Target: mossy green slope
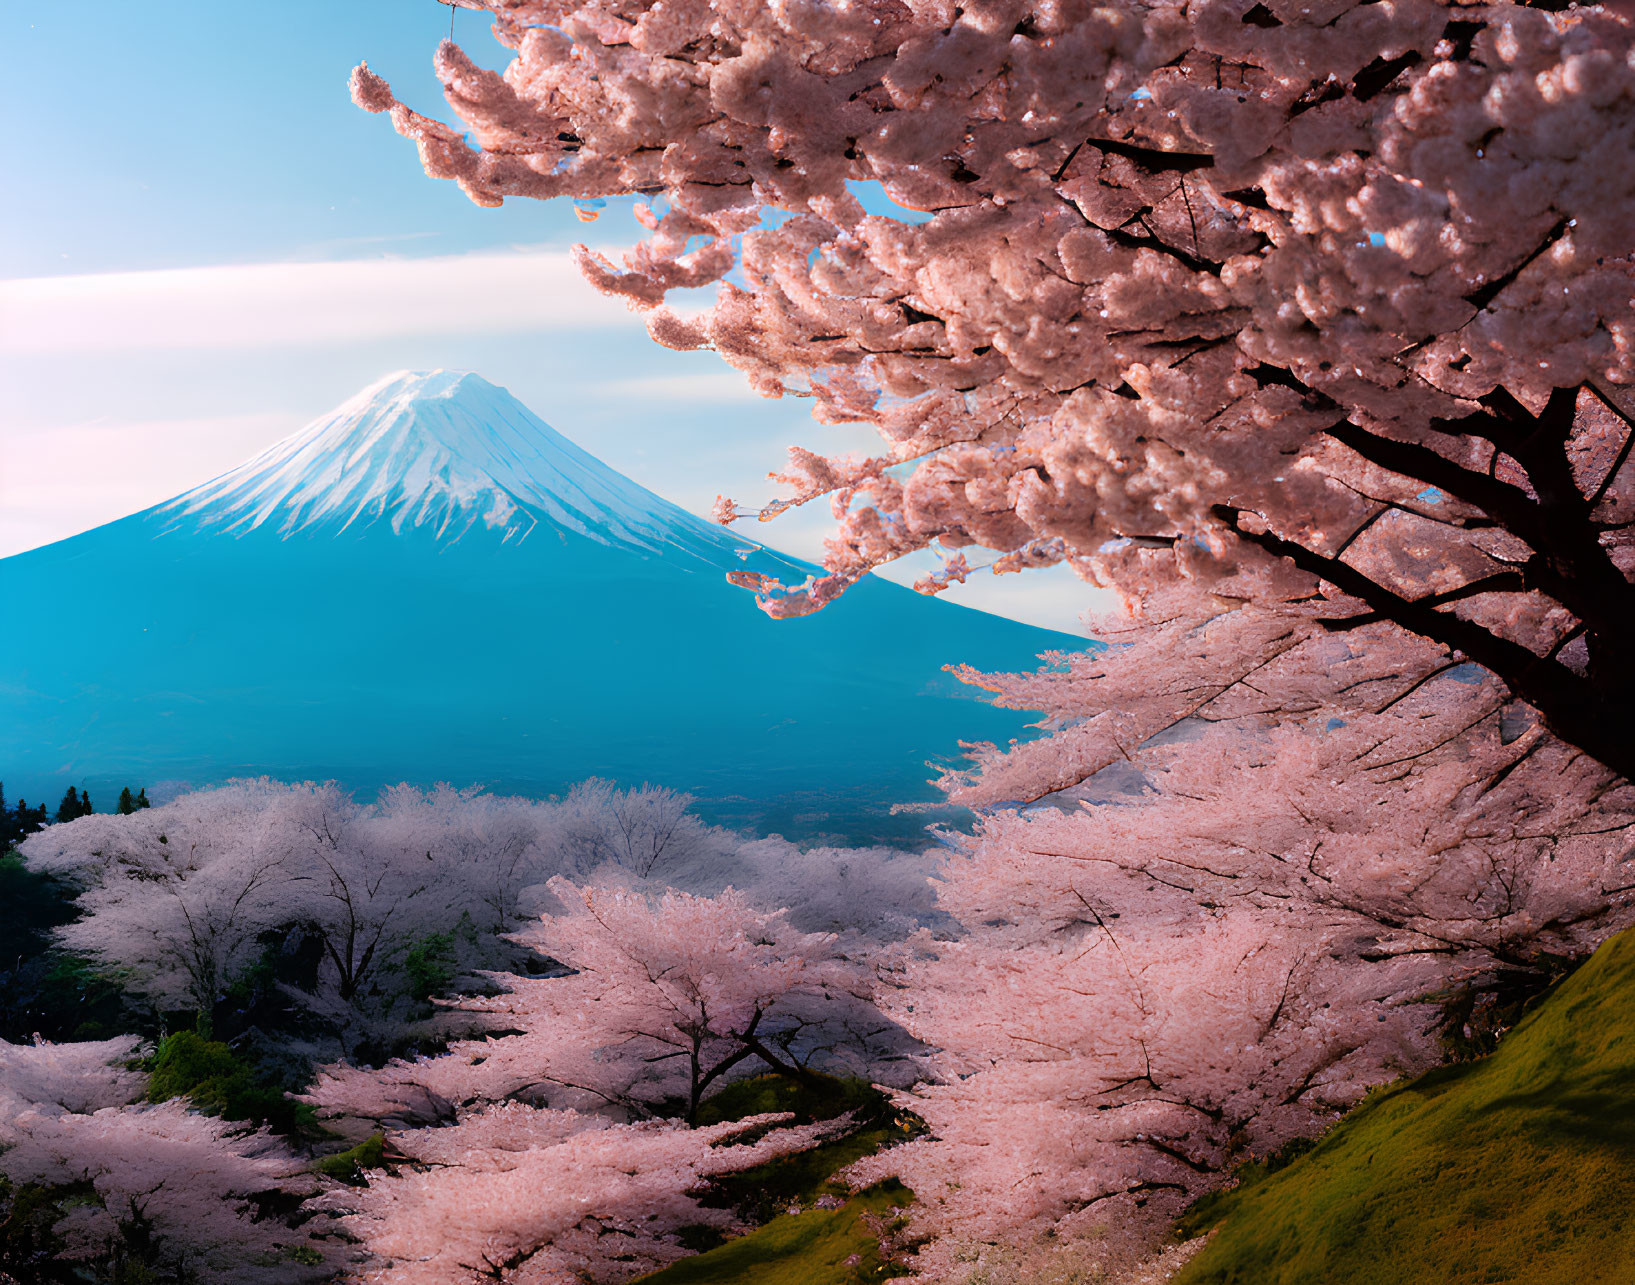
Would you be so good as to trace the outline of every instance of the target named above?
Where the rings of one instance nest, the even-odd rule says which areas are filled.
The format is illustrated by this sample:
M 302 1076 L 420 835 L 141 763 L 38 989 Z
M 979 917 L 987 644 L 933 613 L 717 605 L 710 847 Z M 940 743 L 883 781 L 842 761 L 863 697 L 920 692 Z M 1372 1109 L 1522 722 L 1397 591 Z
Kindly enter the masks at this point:
M 641 1279 L 636 1285 L 860 1285 L 881 1279 L 887 1265 L 883 1262 L 873 1218 L 888 1226 L 895 1221 L 891 1209 L 908 1206 L 913 1195 L 898 1184 L 885 1183 L 850 1198 L 840 1209 L 814 1209 L 779 1217 L 749 1233 Z
M 701 1238 L 696 1247 L 705 1251 L 640 1279 L 632 1285 L 862 1285 L 882 1279 L 890 1267 L 881 1250 L 881 1238 L 895 1229 L 899 1210 L 911 1204 L 914 1193 L 891 1179 L 856 1194 L 832 1176 L 858 1159 L 916 1135 L 924 1125 L 896 1111 L 884 1095 L 864 1081 L 817 1076 L 802 1084 L 776 1075 L 764 1075 L 733 1084 L 700 1106 L 698 1123 L 707 1124 L 771 1112 L 790 1112 L 801 1123 L 853 1113 L 855 1130 L 825 1144 L 715 1181 L 704 1203 L 731 1208 L 755 1229 L 721 1244 L 717 1233 Z
M 1447 1285 L 1577 1285 L 1635 1281 L 1635 931 L 1613 938 L 1517 1025 L 1492 1056 L 1480 1061 L 1445 1067 L 1373 1094 L 1310 1152 L 1274 1174 L 1250 1169 L 1239 1188 L 1199 1206 L 1188 1222 L 1193 1232 L 1218 1222 L 1215 1240 L 1176 1277 L 1173 1285 L 1399 1285 L 1411 1281 Z

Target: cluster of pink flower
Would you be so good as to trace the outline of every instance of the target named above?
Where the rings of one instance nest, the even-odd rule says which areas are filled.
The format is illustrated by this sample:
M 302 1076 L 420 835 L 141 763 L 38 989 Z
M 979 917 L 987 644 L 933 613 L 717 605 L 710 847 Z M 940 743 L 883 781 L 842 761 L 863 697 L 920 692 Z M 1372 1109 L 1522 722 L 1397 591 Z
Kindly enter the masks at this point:
M 475 0 L 516 55 L 502 77 L 444 43 L 436 64 L 467 134 L 410 111 L 364 66 L 353 76 L 356 100 L 417 141 L 428 173 L 457 181 L 474 200 L 662 194 L 665 209 L 638 207 L 651 235 L 618 265 L 583 251 L 590 280 L 645 312 L 659 343 L 716 349 L 766 394 L 813 397 L 818 420 L 872 423 L 887 441 L 879 458 L 836 461 L 798 448 L 764 517 L 827 494 L 839 519 L 824 577 L 805 587 L 759 586 L 765 609 L 781 616 L 819 609 L 872 567 L 928 545 L 982 545 L 1027 563 L 1060 560 L 1136 599 L 1175 581 L 1264 602 L 1326 594 L 1342 612 L 1362 606 L 1493 668 L 1568 738 L 1628 773 L 1635 684 L 1620 661 L 1635 631 L 1630 445 L 1635 375 L 1635 63 L 1628 15 L 1596 6 L 1551 13 L 1528 7 L 1229 0 L 1094 7 L 1085 0 L 863 0 L 843 6 L 761 6 L 730 0 Z M 714 307 L 685 317 L 665 304 L 668 291 L 721 282 Z M 923 220 L 866 212 L 857 184 L 872 184 Z
M 917 1192 L 916 1229 L 932 1237 L 920 1267 L 932 1279 L 960 1279 L 961 1263 L 1009 1247 L 1095 1232 L 1096 1254 L 1139 1253 L 1184 1203 L 1225 1180 L 1236 1164 L 1323 1129 L 1371 1086 L 1426 1069 L 1446 1056 L 1444 1001 L 1587 952 L 1635 919 L 1635 885 L 1624 862 L 1635 821 L 1635 790 L 1592 758 L 1552 737 L 1490 677 L 1384 627 L 1335 639 L 1293 609 L 1281 616 L 1243 611 L 1126 631 L 1117 649 L 1068 657 L 1058 673 L 981 677 L 1007 703 L 1045 710 L 1056 734 L 1008 749 L 975 747 L 983 768 L 954 791 L 989 810 L 940 872 L 939 903 L 963 929 L 950 939 L 914 938 L 883 1009 L 938 1052 L 938 1079 L 899 1097 L 932 1127 L 929 1136 L 859 1164 L 856 1181 L 895 1173 Z
M 793 931 L 782 913 L 759 912 L 731 888 L 713 899 L 670 891 L 655 899 L 620 888 L 580 886 L 556 878 L 550 888 L 564 908 L 523 936 L 573 971 L 566 976 L 536 979 L 494 974 L 503 996 L 462 1000 L 459 1009 L 492 1017 L 510 1034 L 456 1042 L 445 1055 L 373 1069 L 342 1065 L 326 1068 L 307 1098 L 338 1126 L 387 1127 L 392 1145 L 414 1164 L 323 1201 L 383 1264 L 378 1279 L 398 1285 L 492 1278 L 549 1285 L 624 1280 L 685 1255 L 677 1231 L 688 1226 L 740 1229 L 731 1211 L 701 1205 L 696 1196 L 711 1177 L 755 1167 L 850 1129 L 846 1117 L 797 1127 L 782 1115 L 690 1128 L 703 1095 L 748 1072 L 776 1070 L 799 1080 L 817 1067 L 855 1071 L 907 1056 L 909 1043 L 867 1003 L 872 974 L 836 951 L 834 936 Z
M 101 1041 L 13 1046 L 0 1040 L 0 1171 L 8 1182 L 7 1203 L 19 1229 L 51 1209 L 41 1241 L 53 1246 L 57 1269 L 111 1257 L 192 1280 L 243 1282 L 247 1285 L 289 1285 L 332 1278 L 344 1259 L 336 1242 L 315 1239 L 280 1219 L 264 1217 L 260 1201 L 315 1195 L 319 1186 L 302 1159 L 276 1138 L 192 1111 L 182 1100 L 140 1105 L 147 1077 L 128 1068 L 140 1052 L 135 1037 Z M 44 1198 L 30 1202 L 19 1195 L 30 1186 Z M 158 1254 L 158 1261 L 142 1263 L 142 1251 Z

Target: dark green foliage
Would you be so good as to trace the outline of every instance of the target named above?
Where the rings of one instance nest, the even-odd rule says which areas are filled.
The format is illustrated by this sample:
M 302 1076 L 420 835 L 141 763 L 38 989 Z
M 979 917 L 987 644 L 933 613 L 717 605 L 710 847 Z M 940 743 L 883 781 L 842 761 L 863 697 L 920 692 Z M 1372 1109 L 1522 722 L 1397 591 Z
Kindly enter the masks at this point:
M 833 1118 L 853 1110 L 878 1108 L 885 1100 L 882 1094 L 864 1080 L 815 1075 L 811 1083 L 802 1083 L 778 1074 L 764 1074 L 732 1083 L 700 1104 L 696 1124 L 700 1127 L 773 1112 L 793 1112 L 799 1124 Z
M 138 1016 L 117 984 L 103 977 L 82 957 L 52 948 L 52 931 L 77 917 L 74 888 L 33 871 L 13 851 L 0 858 L 0 951 L 0 1038 L 21 1043 L 36 1034 L 54 1041 L 97 1039 L 139 1029 Z
M 700 1198 L 706 1206 L 728 1207 L 758 1230 L 725 1242 L 715 1230 L 701 1227 L 681 1241 L 699 1254 L 642 1280 L 643 1285 L 854 1285 L 879 1279 L 893 1261 L 895 1236 L 901 1222 L 891 1210 L 911 1203 L 912 1193 L 894 1181 L 855 1194 L 832 1176 L 856 1160 L 924 1132 L 922 1122 L 896 1110 L 882 1093 L 864 1081 L 815 1076 L 807 1084 L 779 1075 L 764 1075 L 734 1083 L 701 1104 L 697 1123 L 704 1125 L 773 1112 L 792 1112 L 800 1124 L 854 1113 L 854 1128 L 843 1136 L 811 1150 L 716 1180 Z M 835 1208 L 813 1207 L 821 1199 Z M 802 1213 L 785 1212 L 798 1204 Z
M 145 791 L 145 787 L 140 787 L 137 795 L 134 801 L 134 807 L 138 810 L 149 808 L 151 806 Z
M 70 1202 L 96 1199 L 90 1183 L 55 1186 L 27 1183 L 16 1185 L 0 1174 L 0 1280 L 9 1277 L 19 1281 L 67 1281 L 73 1279 L 66 1266 L 54 1260 L 64 1245 L 54 1229 Z
M 314 1171 L 351 1185 L 363 1185 L 366 1181 L 364 1170 L 384 1168 L 385 1133 L 376 1132 L 364 1141 L 347 1150 L 321 1158 L 313 1164 Z
M 147 1033 L 152 1015 L 82 955 L 51 949 L 37 956 L 20 958 L 13 968 L 0 968 L 0 1037 L 15 1043 L 31 1039 L 35 1034 L 52 1041 L 106 1039 L 122 1033 Z
M 1417 1079 L 1376 1091 L 1306 1154 L 1283 1166 L 1249 1166 L 1238 1188 L 1197 1206 L 1182 1228 L 1190 1235 L 1218 1223 L 1216 1238 L 1175 1280 L 1175 1285 L 1392 1285 L 1411 1280 L 1453 1285 L 1594 1285 L 1635 1280 L 1635 1163 L 1635 933 L 1616 936 L 1529 1012 L 1486 1059 L 1441 1067 Z
M 0 945 L 8 957 L 23 957 L 41 954 L 50 947 L 52 930 L 73 920 L 78 913 L 74 903 L 78 891 L 52 878 L 32 871 L 14 851 L 0 857 Z
M 0 1175 L 0 1280 L 39 1285 L 199 1285 L 200 1277 L 191 1268 L 184 1253 L 172 1253 L 158 1234 L 138 1201 L 132 1200 L 124 1210 L 113 1210 L 117 1232 L 101 1253 L 88 1257 L 61 1258 L 65 1246 L 55 1227 L 79 1205 L 103 1203 L 90 1182 L 49 1186 L 32 1183 L 15 1185 Z
M 55 816 L 55 822 L 62 823 L 72 821 L 80 817 L 92 815 L 94 810 L 87 792 L 83 790 L 77 791 L 69 785 L 62 800 L 59 804 Z
M 117 811 L 120 815 L 130 815 L 135 809 L 135 801 L 128 787 L 123 787 L 118 800 Z
M 323 949 L 320 940 L 300 925 L 270 929 L 257 937 L 261 950 L 255 961 L 230 981 L 210 1011 L 210 1037 L 230 1042 L 245 1034 L 269 1032 L 310 1035 L 304 1016 L 286 988 L 309 991 L 315 987 Z
M 44 828 L 48 815 L 46 806 L 30 807 L 22 797 L 15 808 L 7 808 L 4 798 L 3 785 L 0 785 L 0 854 L 5 853 L 27 836 Z
M 225 1119 L 267 1125 L 279 1132 L 290 1133 L 313 1129 L 312 1109 L 289 1099 L 283 1087 L 225 1043 L 205 1039 L 194 1031 L 179 1031 L 163 1040 L 151 1060 L 148 1100 L 158 1102 L 185 1096 L 202 1110 Z
M 405 955 L 403 966 L 406 990 L 417 1001 L 428 1001 L 432 996 L 446 993 L 456 973 L 456 958 L 453 932 L 431 933 L 420 939 Z
M 1485 1056 L 1495 1051 L 1502 1036 L 1517 1024 L 1535 1002 L 1577 966 L 1576 962 L 1560 956 L 1540 955 L 1531 967 L 1507 969 L 1478 987 L 1468 986 L 1439 997 L 1443 1013 L 1444 1042 L 1451 1060 L 1462 1061 Z

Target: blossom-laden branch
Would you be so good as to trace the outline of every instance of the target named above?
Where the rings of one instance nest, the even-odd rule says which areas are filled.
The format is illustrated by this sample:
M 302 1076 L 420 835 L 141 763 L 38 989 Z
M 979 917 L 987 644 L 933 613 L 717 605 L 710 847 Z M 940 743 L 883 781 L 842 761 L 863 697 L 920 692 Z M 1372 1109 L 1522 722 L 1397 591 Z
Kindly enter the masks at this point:
M 1619 658 L 1630 651 L 1631 485 L 1635 88 L 1628 15 L 1615 9 L 1336 2 L 1315 8 L 1219 0 L 1186 7 L 875 0 L 837 8 L 632 0 L 488 0 L 496 37 L 515 52 L 502 76 L 445 42 L 436 63 L 461 131 L 408 110 L 366 67 L 354 74 L 354 97 L 418 143 L 428 173 L 456 181 L 476 201 L 633 193 L 661 201 L 637 211 L 650 236 L 619 262 L 581 250 L 587 277 L 644 313 L 658 343 L 716 350 L 764 394 L 811 397 L 818 421 L 872 424 L 888 449 L 864 464 L 802 454 L 762 516 L 829 494 L 840 515 L 821 576 L 805 586 L 754 586 L 775 616 L 818 610 L 877 565 L 933 544 L 1015 553 L 1052 544 L 1078 573 L 1140 601 L 1177 580 L 1273 603 L 1324 592 L 1346 615 L 1358 597 L 1293 550 L 1345 563 L 1362 582 L 1409 602 L 1431 598 L 1498 641 L 1486 660 L 1566 735 L 1602 756 L 1635 710 Z M 1523 677 L 1562 666 L 1591 674 L 1602 731 L 1584 731 L 1567 716 L 1580 688 Z M 714 307 L 684 317 L 665 302 L 670 291 L 720 283 Z

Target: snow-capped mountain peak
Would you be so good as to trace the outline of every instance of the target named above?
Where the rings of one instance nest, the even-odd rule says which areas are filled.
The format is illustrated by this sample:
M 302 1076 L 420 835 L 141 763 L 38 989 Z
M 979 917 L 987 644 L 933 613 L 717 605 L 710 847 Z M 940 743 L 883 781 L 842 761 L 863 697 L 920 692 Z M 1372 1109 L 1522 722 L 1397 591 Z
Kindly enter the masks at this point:
M 442 540 L 457 540 L 477 526 L 492 530 L 507 542 L 525 540 L 542 521 L 604 544 L 620 544 L 654 551 L 675 545 L 679 526 L 696 540 L 704 523 L 612 470 L 545 424 L 508 392 L 469 372 L 396 372 L 367 387 L 332 412 L 235 469 L 180 496 L 163 508 L 175 520 L 190 519 L 202 527 L 239 533 L 264 526 L 286 537 L 298 531 L 343 531 L 386 521 L 396 531 L 425 527 Z

